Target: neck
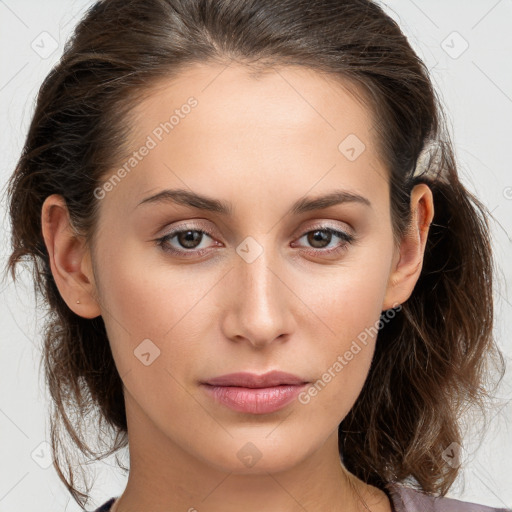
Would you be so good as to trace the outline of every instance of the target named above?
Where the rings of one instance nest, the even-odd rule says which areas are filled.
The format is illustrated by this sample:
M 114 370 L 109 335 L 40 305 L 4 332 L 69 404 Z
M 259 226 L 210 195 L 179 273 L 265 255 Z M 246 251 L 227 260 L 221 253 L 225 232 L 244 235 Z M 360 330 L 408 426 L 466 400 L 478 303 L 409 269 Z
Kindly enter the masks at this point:
M 303 512 L 308 509 L 317 512 L 391 512 L 390 502 L 385 493 L 359 480 L 342 465 L 338 450 L 337 429 L 320 448 L 293 466 L 287 466 L 271 471 L 259 469 L 257 463 L 250 469 L 226 471 L 194 456 L 168 437 L 143 415 L 131 416 L 127 410 L 129 436 L 130 470 L 127 486 L 121 497 L 114 504 L 110 512 L 138 512 L 142 510 L 157 512 L 189 511 L 228 512 L 257 512 L 270 509 L 282 512 Z

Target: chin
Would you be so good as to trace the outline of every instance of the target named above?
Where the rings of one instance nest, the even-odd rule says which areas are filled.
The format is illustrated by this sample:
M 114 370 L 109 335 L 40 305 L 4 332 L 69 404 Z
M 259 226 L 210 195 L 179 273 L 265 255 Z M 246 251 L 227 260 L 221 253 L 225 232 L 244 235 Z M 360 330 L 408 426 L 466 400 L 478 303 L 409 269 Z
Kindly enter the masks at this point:
M 220 451 L 211 452 L 205 457 L 210 465 L 221 471 L 239 474 L 264 475 L 288 470 L 298 464 L 309 454 L 305 451 L 298 450 L 299 445 L 304 447 L 304 440 L 297 439 L 295 443 L 289 436 L 286 440 L 277 438 L 270 439 L 266 437 L 271 430 L 265 429 L 264 435 L 259 437 L 247 435 L 230 438 Z M 312 446 L 310 451 L 315 450 Z

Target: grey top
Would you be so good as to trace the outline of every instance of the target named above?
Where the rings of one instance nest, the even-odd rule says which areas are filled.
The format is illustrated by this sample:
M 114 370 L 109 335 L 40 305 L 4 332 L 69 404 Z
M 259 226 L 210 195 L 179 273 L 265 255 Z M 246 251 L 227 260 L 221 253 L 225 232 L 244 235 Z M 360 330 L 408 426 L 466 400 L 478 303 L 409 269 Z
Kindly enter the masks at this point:
M 386 487 L 387 491 L 386 494 L 391 497 L 393 512 L 512 512 L 512 508 L 496 508 L 446 497 L 435 497 L 422 493 L 422 492 L 398 483 L 389 483 Z M 116 498 L 112 497 L 93 512 L 109 512 Z
M 420 491 L 407 487 L 403 484 L 391 483 L 386 486 L 390 493 L 394 508 L 394 512 L 512 512 L 511 508 L 496 508 L 446 497 L 436 497 L 425 494 Z

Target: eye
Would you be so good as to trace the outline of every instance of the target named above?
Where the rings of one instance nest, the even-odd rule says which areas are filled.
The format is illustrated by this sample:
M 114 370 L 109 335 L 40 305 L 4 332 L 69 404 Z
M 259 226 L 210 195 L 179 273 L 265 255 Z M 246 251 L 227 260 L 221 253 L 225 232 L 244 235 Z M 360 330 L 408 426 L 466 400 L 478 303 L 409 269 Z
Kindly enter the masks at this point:
M 169 253 L 187 257 L 193 255 L 195 256 L 202 255 L 208 248 L 200 245 L 205 240 L 205 236 L 212 239 L 212 235 L 207 231 L 200 229 L 185 228 L 181 227 L 181 229 L 177 229 L 156 240 L 157 245 L 161 246 L 162 250 Z M 175 245 L 171 245 L 174 238 L 175 240 Z
M 213 235 L 209 232 L 202 229 L 187 228 L 182 226 L 155 240 L 156 244 L 161 247 L 164 252 L 184 257 L 201 256 L 208 251 L 209 246 L 203 243 L 208 238 L 213 239 Z M 303 234 L 298 240 L 305 238 L 307 243 L 313 248 L 305 250 L 316 255 L 321 254 L 332 255 L 337 254 L 347 249 L 347 246 L 355 240 L 354 236 L 343 231 L 326 226 L 319 226 Z M 210 247 L 220 244 L 217 242 Z
M 305 238 L 307 243 L 311 245 L 314 249 L 307 251 L 316 254 L 336 254 L 347 249 L 348 245 L 354 242 L 355 238 L 354 236 L 340 230 L 325 226 L 320 226 L 303 234 L 298 240 Z

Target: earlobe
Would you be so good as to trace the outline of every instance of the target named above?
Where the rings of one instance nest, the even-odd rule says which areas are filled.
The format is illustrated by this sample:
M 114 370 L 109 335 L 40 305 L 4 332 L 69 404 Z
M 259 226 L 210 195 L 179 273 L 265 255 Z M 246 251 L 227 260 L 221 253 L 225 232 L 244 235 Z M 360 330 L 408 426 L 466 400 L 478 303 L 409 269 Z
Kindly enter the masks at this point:
M 429 187 L 425 184 L 417 184 L 411 193 L 410 205 L 412 214 L 410 227 L 400 244 L 399 250 L 395 256 L 389 277 L 385 297 L 383 302 L 382 311 L 391 308 L 393 304 L 404 303 L 411 295 L 421 273 L 423 265 L 424 253 L 430 225 L 434 215 L 433 195 Z
M 41 214 L 41 224 L 44 241 L 48 252 L 51 271 L 58 289 L 63 299 L 72 311 L 85 318 L 95 318 L 101 314 L 96 294 L 89 251 L 82 236 L 78 236 L 70 223 L 69 214 L 65 200 L 61 195 L 54 194 L 46 198 L 43 204 Z

